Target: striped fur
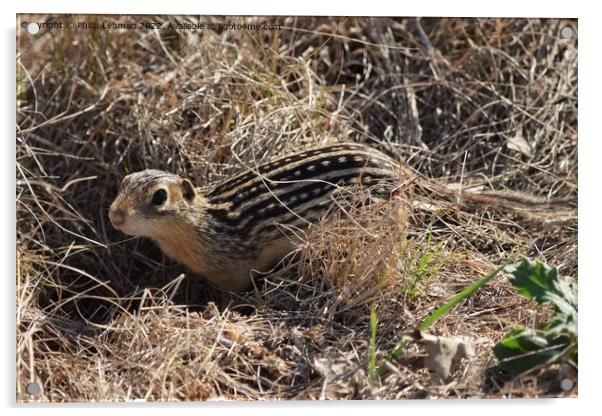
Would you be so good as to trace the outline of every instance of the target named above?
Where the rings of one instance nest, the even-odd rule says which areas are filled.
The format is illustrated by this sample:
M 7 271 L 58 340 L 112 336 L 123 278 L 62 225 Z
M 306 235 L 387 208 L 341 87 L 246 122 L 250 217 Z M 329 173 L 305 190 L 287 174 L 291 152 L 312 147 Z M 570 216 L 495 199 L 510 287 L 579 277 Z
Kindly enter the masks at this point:
M 288 156 L 257 166 L 249 166 L 246 171 L 217 184 L 208 192 L 203 194 L 200 187 L 193 191 L 190 182 L 176 175 L 156 170 L 147 170 L 129 175 L 122 182 L 119 193 L 111 207 L 110 218 L 114 226 L 127 234 L 152 238 L 166 254 L 202 275 L 222 289 L 236 291 L 245 290 L 250 285 L 252 270 L 266 271 L 294 248 L 292 242 L 294 232 L 305 228 L 327 212 L 352 186 L 357 185 L 370 190 L 370 194 L 386 198 L 394 188 L 399 172 L 399 164 L 382 153 L 363 145 L 344 143 L 309 150 Z M 164 203 L 153 204 L 153 194 L 161 190 L 168 195 Z
M 277 223 L 303 227 L 312 222 L 326 211 L 332 204 L 331 196 L 334 192 L 343 191 L 350 185 L 360 183 L 366 187 L 375 187 L 374 192 L 386 197 L 392 188 L 393 180 L 397 174 L 397 163 L 382 153 L 363 145 L 345 143 L 314 149 L 291 155 L 254 167 L 250 167 L 249 171 L 232 177 L 218 184 L 204 196 L 207 202 L 207 213 L 216 219 L 215 224 L 225 232 L 232 234 L 257 236 L 274 229 L 270 226 Z
M 387 199 L 396 189 L 412 189 L 412 198 L 426 197 L 429 202 L 434 198 L 483 204 L 521 214 L 536 215 L 541 219 L 558 208 L 558 204 L 517 193 L 491 192 L 476 194 L 438 183 L 412 171 L 403 164 L 370 147 L 352 143 L 340 143 L 293 154 L 264 164 L 247 166 L 245 171 L 215 185 L 210 191 L 203 193 L 200 188 L 194 189 L 190 181 L 163 171 L 147 170 L 129 175 L 124 179 L 109 214 L 112 224 L 126 234 L 152 238 L 166 254 L 225 290 L 242 291 L 250 287 L 252 271 L 266 271 L 294 248 L 291 242 L 292 234 L 314 222 L 336 204 L 356 184 L 370 190 L 369 195 Z M 165 192 L 167 196 L 163 203 L 153 203 L 153 196 L 157 191 Z

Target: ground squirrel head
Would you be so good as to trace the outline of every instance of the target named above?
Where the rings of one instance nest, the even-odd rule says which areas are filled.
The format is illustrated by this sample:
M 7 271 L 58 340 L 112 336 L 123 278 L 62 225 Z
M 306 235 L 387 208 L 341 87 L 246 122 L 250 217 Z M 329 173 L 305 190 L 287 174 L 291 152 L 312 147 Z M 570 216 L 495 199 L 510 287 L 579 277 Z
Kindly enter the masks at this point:
M 118 194 L 111 206 L 109 212 L 109 217 L 113 226 L 128 235 L 155 238 L 160 238 L 171 231 L 176 223 L 179 225 L 189 217 L 190 211 L 197 197 L 193 184 L 187 179 L 182 178 L 177 175 L 158 170 L 144 170 L 126 176 L 121 183 Z

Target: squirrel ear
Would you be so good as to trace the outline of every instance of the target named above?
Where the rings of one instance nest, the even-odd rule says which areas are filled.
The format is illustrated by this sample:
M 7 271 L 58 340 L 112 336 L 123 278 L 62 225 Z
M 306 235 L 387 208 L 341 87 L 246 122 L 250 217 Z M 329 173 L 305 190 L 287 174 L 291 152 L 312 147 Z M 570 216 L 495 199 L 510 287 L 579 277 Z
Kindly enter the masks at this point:
M 182 193 L 183 196 L 186 200 L 191 201 L 194 199 L 196 193 L 193 185 L 190 180 L 186 179 L 183 179 L 181 183 Z

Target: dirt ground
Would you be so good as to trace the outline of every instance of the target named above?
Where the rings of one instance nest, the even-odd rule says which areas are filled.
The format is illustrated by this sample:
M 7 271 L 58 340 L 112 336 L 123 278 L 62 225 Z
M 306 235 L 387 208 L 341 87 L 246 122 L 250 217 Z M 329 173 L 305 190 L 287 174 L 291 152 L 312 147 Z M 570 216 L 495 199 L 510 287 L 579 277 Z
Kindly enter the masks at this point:
M 576 396 L 577 385 L 565 392 L 560 381 L 576 378 L 576 369 L 559 364 L 513 380 L 499 372 L 491 348 L 512 326 L 538 327 L 549 314 L 516 293 L 502 275 L 445 315 L 430 331 L 437 335 L 466 337 L 475 351 L 457 363 L 448 379 L 440 380 L 423 365 L 424 348 L 416 342 L 377 379 L 369 378 L 371 311 L 376 315 L 375 358 L 378 366 L 400 339 L 452 295 L 505 262 L 527 255 L 557 267 L 564 277 L 577 280 L 577 223 L 544 223 L 487 207 L 468 207 L 421 194 L 421 205 L 403 201 L 409 215 L 406 225 L 394 220 L 395 201 L 356 208 L 351 222 L 341 215 L 328 218 L 308 232 L 294 259 L 257 282 L 254 290 L 239 296 L 220 293 L 181 266 L 165 258 L 151 240 L 128 238 L 111 227 L 106 213 L 124 174 L 147 168 L 170 170 L 206 187 L 241 170 L 242 163 L 266 160 L 315 145 L 346 140 L 365 143 L 384 151 L 440 183 L 459 183 L 477 190 L 516 191 L 542 198 L 577 200 L 577 39 L 563 37 L 562 28 L 577 30 L 577 22 L 540 19 L 496 19 L 135 16 L 18 16 L 21 22 L 63 22 L 63 28 L 46 25 L 34 36 L 17 24 L 16 228 L 17 400 L 26 402 L 320 399 L 375 399 Z M 40 394 L 30 396 L 25 388 L 30 381 L 39 384 Z

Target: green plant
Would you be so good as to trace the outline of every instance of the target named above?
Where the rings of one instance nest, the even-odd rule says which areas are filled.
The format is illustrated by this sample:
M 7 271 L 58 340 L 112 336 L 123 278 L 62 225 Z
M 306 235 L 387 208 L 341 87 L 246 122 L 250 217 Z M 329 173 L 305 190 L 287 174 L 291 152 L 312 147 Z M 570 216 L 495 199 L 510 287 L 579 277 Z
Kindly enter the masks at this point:
M 370 342 L 369 361 L 369 365 L 368 372 L 370 380 L 373 381 L 376 379 L 376 338 L 377 326 L 378 320 L 375 306 L 373 306 L 371 310 L 370 316 L 371 334 Z
M 427 329 L 459 303 L 470 296 L 494 278 L 507 265 L 504 265 L 499 267 L 489 274 L 463 289 L 455 295 L 447 302 L 438 308 L 431 314 L 419 325 L 418 330 L 423 331 Z M 388 363 L 398 358 L 401 353 L 405 350 L 411 339 L 404 336 L 389 353 L 385 359 Z M 381 376 L 387 373 L 388 368 L 385 362 L 378 369 L 378 375 Z
M 407 296 L 413 301 L 420 295 L 421 291 L 419 285 L 423 280 L 426 288 L 430 283 L 435 275 L 444 263 L 444 259 L 441 255 L 438 261 L 434 261 L 439 254 L 443 247 L 445 241 L 441 241 L 432 247 L 432 232 L 429 230 L 425 241 L 422 242 L 418 248 L 413 254 L 406 271 L 413 276 L 410 287 L 406 291 Z
M 557 269 L 536 261 L 525 258 L 518 263 L 506 266 L 504 270 L 513 286 L 519 294 L 529 299 L 535 300 L 539 305 L 552 305 L 555 314 L 549 322 L 540 329 L 513 328 L 494 346 L 493 350 L 500 363 L 500 368 L 515 376 L 526 373 L 558 361 L 569 361 L 576 366 L 578 346 L 577 325 L 578 319 L 576 285 L 571 281 L 559 278 Z

